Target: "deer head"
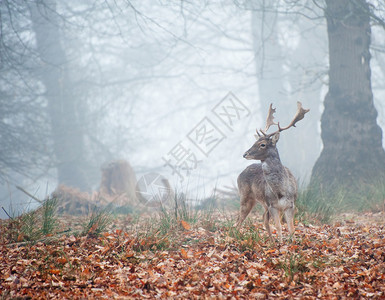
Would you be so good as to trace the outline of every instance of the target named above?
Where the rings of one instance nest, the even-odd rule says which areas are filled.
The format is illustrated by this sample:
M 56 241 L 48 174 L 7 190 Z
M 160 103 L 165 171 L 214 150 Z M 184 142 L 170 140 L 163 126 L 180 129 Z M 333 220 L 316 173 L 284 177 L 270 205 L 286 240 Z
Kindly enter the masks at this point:
M 274 123 L 274 114 L 277 110 L 274 108 L 272 108 L 272 104 L 270 104 L 265 129 L 256 130 L 257 135 L 255 135 L 257 140 L 254 144 L 250 149 L 246 151 L 243 157 L 249 160 L 259 160 L 263 161 L 271 154 L 276 152 L 276 144 L 279 140 L 280 132 L 288 129 L 291 127 L 296 127 L 296 123 L 304 118 L 305 114 L 310 110 L 303 108 L 301 102 L 297 102 L 297 110 L 296 114 L 291 122 L 288 126 L 282 128 L 279 123 Z M 277 125 L 279 129 L 272 133 L 267 134 L 268 129 L 273 125 Z

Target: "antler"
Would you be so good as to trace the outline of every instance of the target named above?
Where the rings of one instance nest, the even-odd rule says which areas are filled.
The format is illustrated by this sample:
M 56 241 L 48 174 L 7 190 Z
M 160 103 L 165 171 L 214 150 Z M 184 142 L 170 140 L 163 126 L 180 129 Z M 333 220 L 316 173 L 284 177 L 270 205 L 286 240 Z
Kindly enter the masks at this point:
M 272 108 L 272 102 L 269 107 L 269 109 L 266 121 L 266 125 L 264 130 L 260 129 L 260 131 L 265 137 L 267 132 L 271 125 L 280 125 L 273 121 L 274 119 L 274 114 L 276 111 L 276 109 L 274 108 Z M 259 137 L 260 136 L 261 136 L 258 131 L 258 128 L 256 131 Z
M 273 114 L 276 112 L 276 109 L 273 109 L 271 103 L 270 105 L 266 122 L 266 126 L 264 132 L 261 128 L 260 131 L 264 136 L 269 137 L 270 137 L 277 133 L 288 129 L 291 127 L 296 127 L 296 123 L 304 118 L 305 114 L 311 110 L 309 109 L 305 109 L 302 107 L 302 103 L 298 101 L 297 104 L 297 110 L 296 114 L 291 122 L 287 127 L 281 128 L 279 122 L 278 123 L 278 124 L 273 122 L 274 116 Z M 272 125 L 276 125 L 278 126 L 278 130 L 272 133 L 267 135 L 266 133 L 269 128 Z M 257 133 L 259 137 L 260 135 L 257 129 Z
M 305 109 L 302 107 L 302 103 L 298 101 L 297 104 L 297 110 L 296 114 L 294 118 L 288 126 L 284 128 L 281 128 L 278 123 L 279 130 L 280 132 L 284 130 L 288 129 L 291 127 L 296 127 L 295 124 L 299 121 L 303 119 L 306 113 L 310 111 L 310 109 Z

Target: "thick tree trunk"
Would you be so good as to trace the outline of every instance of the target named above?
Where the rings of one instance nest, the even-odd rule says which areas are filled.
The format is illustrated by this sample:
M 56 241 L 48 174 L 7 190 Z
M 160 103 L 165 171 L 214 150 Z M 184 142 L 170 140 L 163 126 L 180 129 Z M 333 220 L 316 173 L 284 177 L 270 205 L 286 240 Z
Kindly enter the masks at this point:
M 85 174 L 82 167 L 85 163 L 84 156 L 84 144 L 82 127 L 76 112 L 76 101 L 71 94 L 71 85 L 66 66 L 67 62 L 65 53 L 61 44 L 62 39 L 58 20 L 59 16 L 56 11 L 56 2 L 52 0 L 41 2 L 31 3 L 30 7 L 31 17 L 36 38 L 37 49 L 41 62 L 40 75 L 45 86 L 46 92 L 45 94 L 48 100 L 48 109 L 51 119 L 52 137 L 54 144 L 54 150 L 56 157 L 56 165 L 59 184 L 63 184 L 84 189 L 88 188 Z
M 369 49 L 371 33 L 368 13 L 369 9 L 367 3 L 363 0 L 352 1 L 348 0 L 326 0 L 327 7 L 325 12 L 326 16 L 329 44 L 329 59 L 330 63 L 329 78 L 329 89 L 324 102 L 324 110 L 321 120 L 323 150 L 313 169 L 312 178 L 312 183 L 326 187 L 335 187 L 348 186 L 354 189 L 359 188 L 360 184 L 365 182 L 369 183 L 375 179 L 385 175 L 385 153 L 382 147 L 382 132 L 376 121 L 377 113 L 373 104 L 373 97 L 371 87 L 370 54 Z
M 298 85 L 293 79 L 297 79 L 303 77 L 302 68 L 297 68 L 288 72 L 284 70 L 284 66 L 287 62 L 287 58 L 279 43 L 278 24 L 278 13 L 279 1 L 250 1 L 252 34 L 256 65 L 262 120 L 265 120 L 270 103 L 273 103 L 277 110 L 277 120 L 282 124 L 289 124 L 296 110 L 296 101 L 302 101 L 305 108 L 311 108 L 313 118 L 307 119 L 306 124 L 301 125 L 301 134 L 296 130 L 289 131 L 282 135 L 278 145 L 279 150 L 282 163 L 292 171 L 295 176 L 300 178 L 305 181 L 309 181 L 311 169 L 319 154 L 320 150 L 320 138 L 317 132 L 319 119 L 315 118 L 319 104 L 319 96 L 303 97 L 303 95 L 299 99 L 297 94 L 290 95 L 288 89 L 285 85 L 289 83 L 293 89 L 298 89 Z M 306 47 L 310 48 L 309 45 L 303 45 L 302 51 L 306 52 Z M 307 60 L 305 55 L 302 59 Z

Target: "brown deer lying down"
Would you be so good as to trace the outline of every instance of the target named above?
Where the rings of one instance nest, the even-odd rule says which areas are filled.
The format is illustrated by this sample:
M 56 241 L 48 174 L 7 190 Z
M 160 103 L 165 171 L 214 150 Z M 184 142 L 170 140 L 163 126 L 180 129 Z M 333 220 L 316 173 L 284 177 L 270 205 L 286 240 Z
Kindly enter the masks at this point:
M 282 242 L 282 230 L 280 220 L 282 212 L 288 225 L 289 234 L 294 235 L 294 217 L 295 201 L 297 197 L 297 184 L 296 180 L 288 168 L 282 165 L 276 145 L 279 139 L 280 132 L 295 126 L 296 123 L 304 118 L 305 113 L 309 111 L 308 109 L 303 109 L 301 103 L 297 102 L 298 110 L 292 122 L 287 127 L 281 128 L 280 125 L 273 122 L 275 110 L 270 106 L 266 122 L 266 126 L 264 130 L 256 131 L 258 135 L 255 144 L 242 156 L 249 160 L 260 160 L 262 163 L 253 164 L 247 167 L 238 177 L 238 187 L 240 195 L 240 211 L 237 226 L 239 229 L 242 223 L 255 205 L 257 201 L 263 205 L 265 211 L 263 217 L 265 227 L 271 240 L 273 240 L 269 224 L 270 217 L 273 218 L 278 233 L 279 241 Z M 278 125 L 278 130 L 272 133 L 266 134 L 271 125 Z

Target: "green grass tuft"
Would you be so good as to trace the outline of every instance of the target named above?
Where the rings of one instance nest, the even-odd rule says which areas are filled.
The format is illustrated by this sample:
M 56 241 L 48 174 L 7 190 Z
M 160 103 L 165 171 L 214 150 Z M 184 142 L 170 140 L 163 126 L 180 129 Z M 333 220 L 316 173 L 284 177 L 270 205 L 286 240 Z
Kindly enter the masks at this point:
M 307 263 L 303 257 L 299 254 L 297 253 L 293 253 L 295 254 L 286 255 L 283 260 L 279 261 L 277 267 L 283 270 L 286 278 L 287 278 L 288 282 L 290 282 L 294 280 L 296 274 L 301 273 L 303 273 L 309 271 L 309 268 L 307 267 Z
M 37 209 L 23 214 L 17 217 L 10 218 L 7 223 L 7 240 L 11 242 L 31 242 L 36 241 L 50 235 L 54 234 L 57 227 L 58 222 L 56 213 L 58 204 L 57 198 L 47 198 L 46 200 L 42 201 L 42 205 Z
M 342 205 L 345 201 L 346 193 L 342 190 L 341 190 L 333 195 L 329 195 L 321 189 L 317 187 L 312 187 L 310 186 L 299 191 L 298 197 L 296 202 L 297 212 L 296 216 L 301 222 L 310 223 L 329 223 L 334 215 L 341 210 Z
M 56 198 L 49 198 L 44 201 L 42 208 L 42 224 L 41 231 L 43 235 L 47 235 L 52 233 L 56 229 L 57 223 L 57 219 L 56 212 L 58 205 L 58 199 Z
M 108 225 L 112 224 L 112 216 L 109 210 L 105 209 L 102 209 L 98 210 L 94 210 L 90 216 L 88 220 L 88 221 L 83 224 L 83 230 L 80 235 L 87 236 L 97 236 L 99 235 L 107 229 Z

